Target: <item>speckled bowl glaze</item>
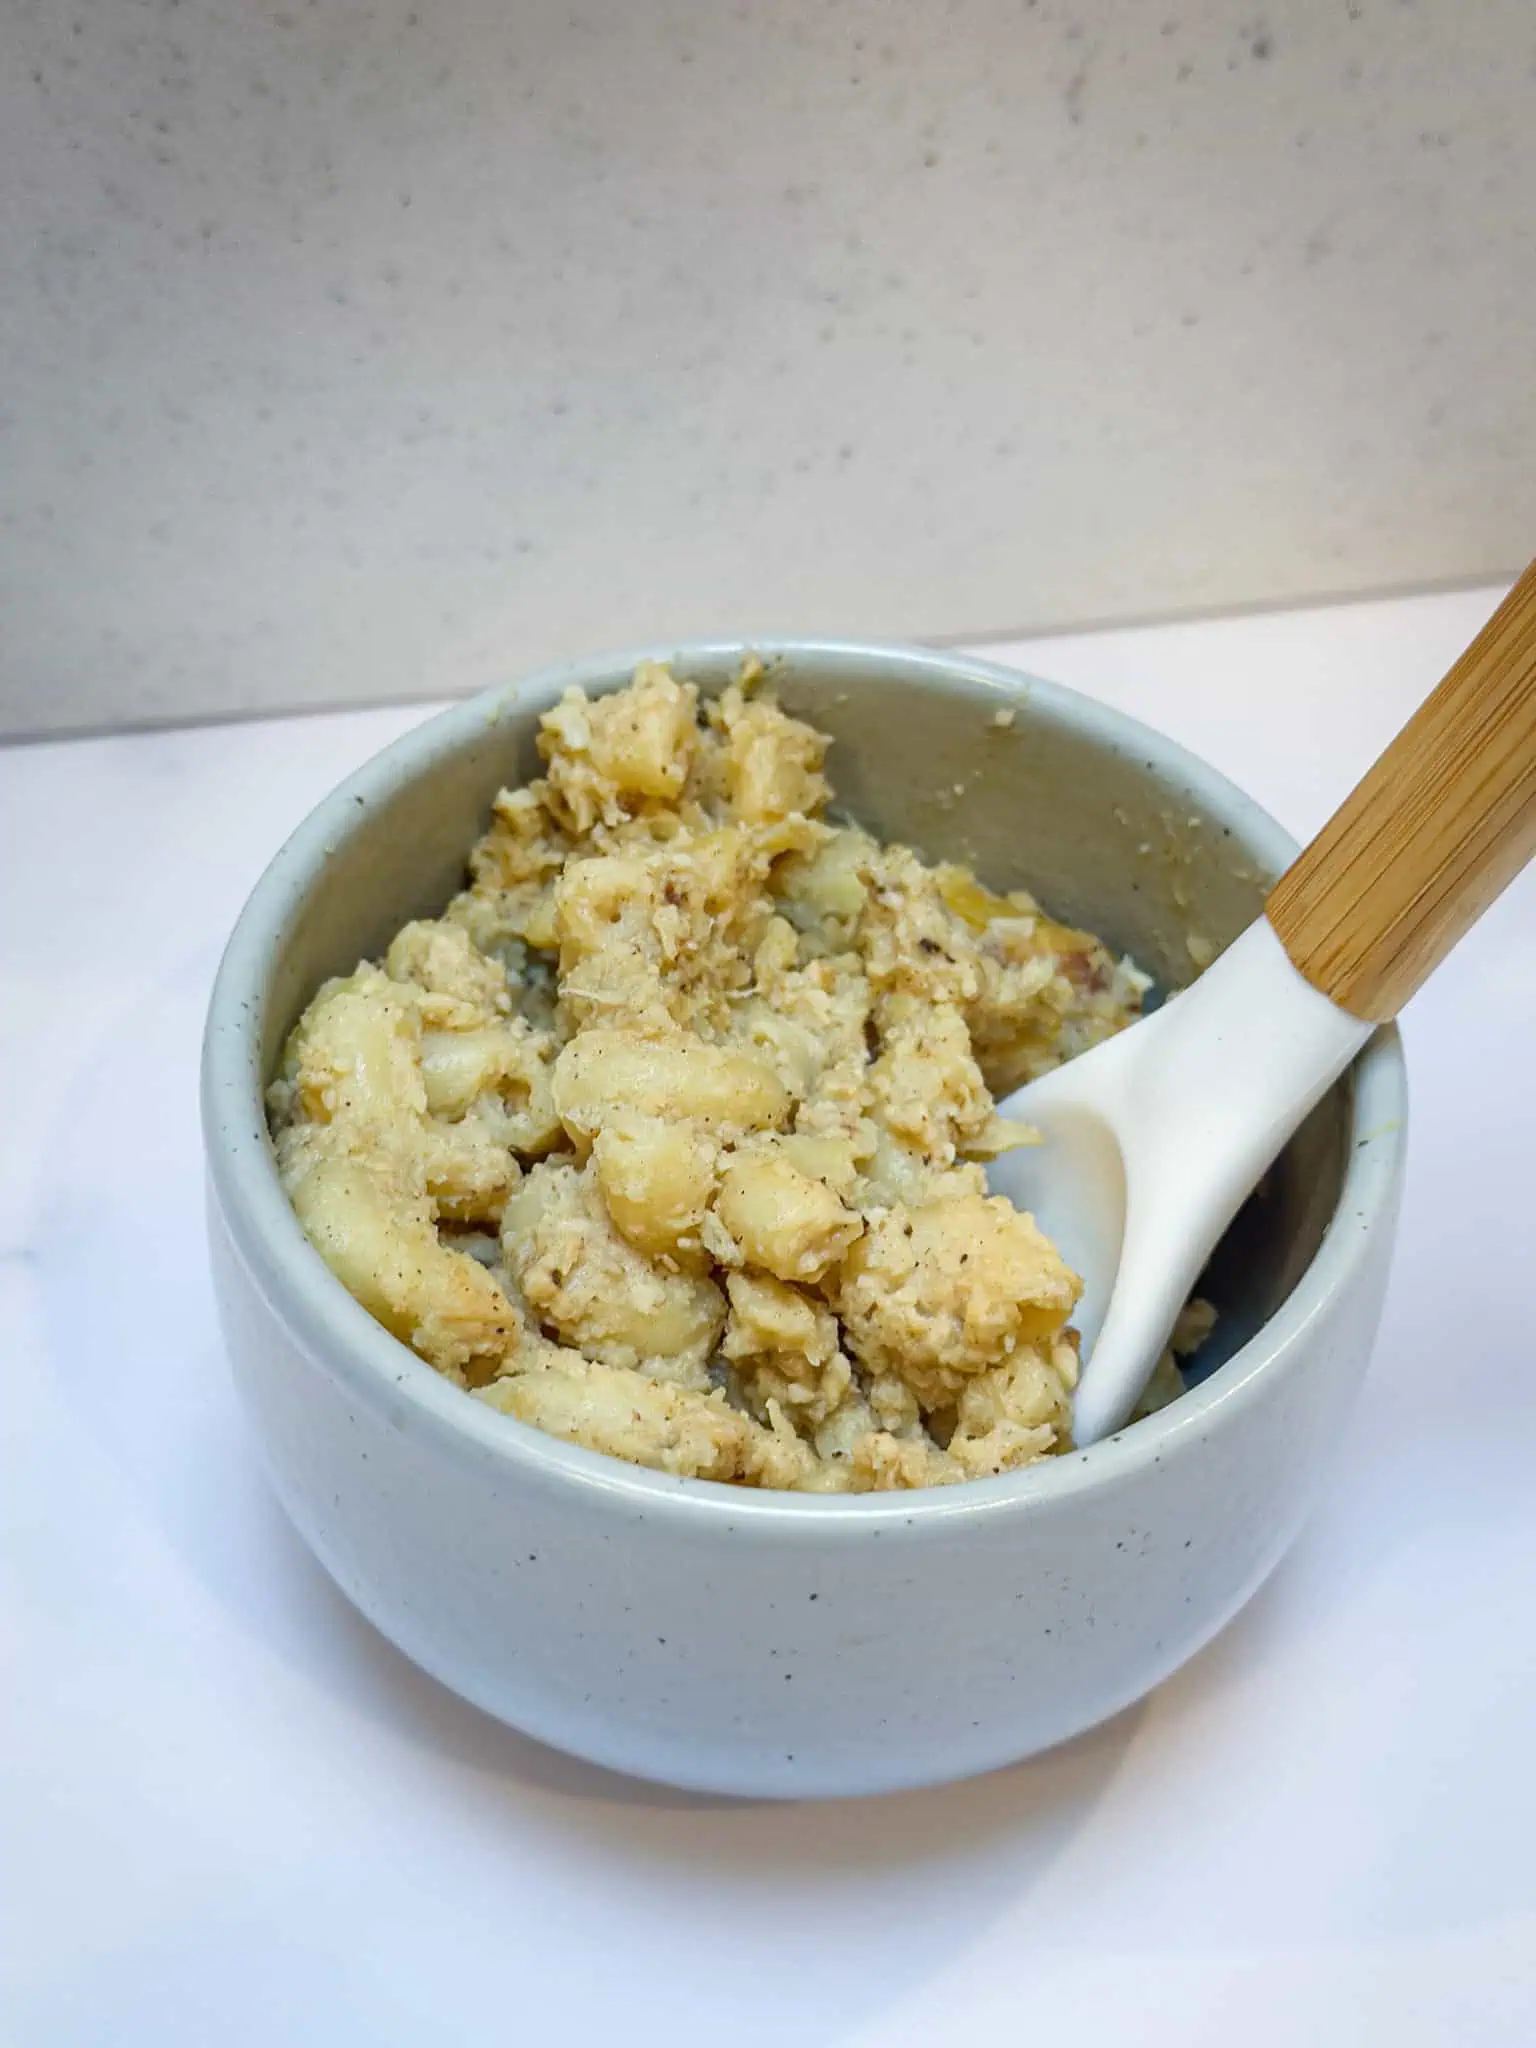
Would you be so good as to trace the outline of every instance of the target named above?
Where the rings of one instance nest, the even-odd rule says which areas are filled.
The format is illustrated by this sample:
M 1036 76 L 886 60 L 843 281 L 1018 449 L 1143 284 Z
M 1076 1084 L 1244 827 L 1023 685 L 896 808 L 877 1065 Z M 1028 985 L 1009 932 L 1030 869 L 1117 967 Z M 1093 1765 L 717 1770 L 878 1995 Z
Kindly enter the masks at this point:
M 1207 1283 L 1223 1314 L 1200 1381 L 1171 1408 L 1096 1446 L 1002 1478 L 919 1494 L 824 1499 L 671 1479 L 556 1441 L 480 1405 L 437 1375 L 354 1303 L 303 1238 L 274 1172 L 261 1099 L 285 1034 L 319 981 L 377 951 L 402 921 L 442 907 L 497 788 L 533 772 L 535 718 L 572 683 L 599 692 L 626 681 L 638 654 L 551 670 L 449 710 L 372 760 L 316 810 L 271 863 L 234 931 L 212 997 L 202 1071 L 211 1239 L 223 1325 L 244 1402 L 286 1511 L 343 1591 L 405 1653 L 471 1702 L 546 1742 L 620 1770 L 692 1788 L 778 1797 L 867 1793 L 977 1774 L 1061 1742 L 1143 1696 L 1208 1641 L 1252 1594 L 1293 1538 L 1325 1472 L 1379 1323 L 1404 1151 L 1405 1081 L 1398 1037 L 1384 1030 L 1306 1125 L 1218 1253 Z M 973 862 L 994 887 L 1030 884 L 1056 913 L 1096 928 L 1173 985 L 1189 977 L 1191 953 L 1235 936 L 1294 849 L 1273 821 L 1214 771 L 1166 739 L 1072 692 L 970 659 L 875 646 L 787 643 L 762 647 L 784 704 L 835 735 L 831 769 L 843 805 L 881 835 Z M 709 691 L 734 672 L 738 645 L 655 650 Z

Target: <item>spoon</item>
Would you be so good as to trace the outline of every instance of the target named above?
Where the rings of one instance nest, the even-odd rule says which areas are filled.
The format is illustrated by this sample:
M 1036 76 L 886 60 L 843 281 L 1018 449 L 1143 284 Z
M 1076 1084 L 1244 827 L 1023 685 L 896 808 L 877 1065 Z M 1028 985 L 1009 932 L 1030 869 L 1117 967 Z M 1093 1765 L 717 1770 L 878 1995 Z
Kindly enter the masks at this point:
M 1264 912 L 1193 984 L 1135 1025 L 1006 1098 L 1001 1113 L 1037 1127 L 1045 1146 L 1006 1154 L 990 1168 L 991 1187 L 1031 1212 L 1085 1282 L 1076 1317 L 1084 1363 L 1075 1402 L 1074 1439 L 1081 1447 L 1117 1430 L 1131 1415 L 1189 1293 L 1222 1233 L 1295 1129 L 1383 1022 L 1389 1021 L 1536 851 L 1536 562 L 1531 564 L 1470 647 L 1269 894 Z

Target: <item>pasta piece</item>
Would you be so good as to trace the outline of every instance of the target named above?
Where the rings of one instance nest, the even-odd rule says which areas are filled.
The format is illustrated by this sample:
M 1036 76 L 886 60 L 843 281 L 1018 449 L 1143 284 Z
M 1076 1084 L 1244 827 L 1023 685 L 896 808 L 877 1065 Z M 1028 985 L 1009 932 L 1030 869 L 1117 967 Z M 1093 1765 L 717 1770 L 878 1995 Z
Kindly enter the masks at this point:
M 646 1255 L 688 1256 L 699 1251 L 699 1231 L 715 1189 L 718 1146 L 702 1127 L 690 1121 L 670 1122 L 652 1114 L 620 1113 L 596 1133 L 592 1156 L 597 1182 L 613 1224 L 631 1245 Z
M 881 1049 L 868 1074 L 875 1115 L 893 1135 L 931 1165 L 948 1167 L 961 1149 L 980 1139 L 993 1123 L 993 1103 L 974 1057 L 964 1020 L 956 1009 L 921 1003 L 910 997 L 897 996 L 884 1006 L 881 1015 Z
M 443 920 L 419 920 L 404 926 L 391 943 L 385 959 L 385 971 L 395 981 L 411 984 L 420 992 L 423 1022 L 443 1028 L 467 1028 L 509 1015 L 514 1005 L 506 965 L 478 951 L 466 929 Z
M 319 1124 L 342 1119 L 380 1134 L 386 1141 L 425 1113 L 426 1097 L 419 1066 L 420 1023 L 411 999 L 376 968 L 363 965 L 351 977 L 325 983 L 290 1036 L 272 1098 L 274 1110 L 281 1118 L 302 1117 Z
M 644 1379 L 635 1374 L 563 1350 L 542 1370 L 498 1379 L 481 1391 L 480 1398 L 500 1411 L 564 1439 L 645 1466 L 683 1476 L 730 1480 L 742 1477 L 747 1460 L 750 1420 L 727 1404 L 723 1396 Z
M 485 1123 L 504 1147 L 529 1157 L 547 1152 L 564 1134 L 553 1100 L 553 1041 L 519 1018 L 466 1031 L 425 1033 L 421 1041 L 421 1070 L 427 1107 L 433 1115 L 452 1121 L 462 1118 L 473 1108 L 481 1110 Z
M 1077 1383 L 1076 1342 L 1063 1334 L 1019 1349 L 1004 1363 L 968 1379 L 958 1395 L 955 1426 L 947 1442 L 947 1452 L 968 1477 L 994 1476 L 1071 1445 L 1071 1394 Z
M 520 1295 L 537 1318 L 566 1344 L 607 1366 L 640 1370 L 687 1385 L 707 1386 L 707 1362 L 725 1322 L 725 1303 L 719 1288 L 709 1279 L 649 1260 L 615 1231 L 590 1171 L 548 1162 L 535 1167 L 507 1202 L 502 1225 L 503 1257 Z
M 558 823 L 577 836 L 590 832 L 598 822 L 614 823 L 645 799 L 666 801 L 682 795 L 696 736 L 694 686 L 678 684 L 664 667 L 650 662 L 640 666 L 629 689 L 592 704 L 573 689 L 540 722 L 539 749 L 548 766 L 543 800 Z
M 494 1111 L 477 1103 L 468 1115 L 453 1124 L 425 1121 L 415 1147 L 424 1184 L 437 1218 L 448 1223 L 498 1225 L 507 1197 L 520 1178 L 522 1171 L 492 1119 Z
M 851 1367 L 839 1349 L 836 1319 L 827 1306 L 801 1291 L 760 1274 L 735 1273 L 727 1277 L 729 1316 L 720 1354 L 734 1366 L 737 1388 L 755 1415 L 765 1417 L 774 1403 L 799 1426 L 821 1424 L 847 1400 L 852 1384 Z
M 882 996 L 901 992 L 933 1005 L 968 1005 L 976 1001 L 983 983 L 976 939 L 964 921 L 945 904 L 934 876 L 907 847 L 884 847 L 871 862 L 871 887 L 859 934 L 859 948 L 870 983 Z
M 519 1327 L 513 1305 L 491 1274 L 469 1254 L 444 1246 L 437 1235 L 430 1202 L 374 1164 L 343 1149 L 336 1130 L 308 1124 L 282 1133 L 277 1150 L 283 1182 L 307 1236 L 348 1290 L 375 1318 L 445 1374 L 464 1383 L 483 1378 L 517 1349 Z
M 961 1194 L 909 1209 L 902 1204 L 873 1219 L 845 1262 L 836 1302 L 854 1358 L 872 1371 L 891 1371 L 907 1382 L 926 1411 L 956 1398 L 969 1377 L 1003 1362 L 1020 1346 L 1053 1336 L 1066 1323 L 1081 1286 L 1033 1221 L 1000 1197 Z
M 845 1206 L 831 1187 L 807 1173 L 777 1145 L 766 1143 L 733 1152 L 722 1168 L 714 1212 L 749 1263 L 785 1281 L 814 1282 L 820 1280 L 862 1232 L 862 1220 Z
M 579 1033 L 560 1053 L 554 1072 L 554 1105 L 571 1140 L 584 1149 L 604 1124 L 627 1112 L 675 1120 L 689 1119 L 719 1134 L 740 1133 L 776 1126 L 788 1116 L 791 1097 L 766 1063 L 746 1052 L 712 1045 L 685 1033 L 654 1040 L 623 1031 L 595 1028 Z
M 679 1476 L 784 1488 L 825 1485 L 813 1454 L 781 1420 L 766 1429 L 728 1404 L 722 1391 L 707 1392 L 648 1380 L 562 1351 L 540 1370 L 498 1379 L 478 1392 L 485 1403 L 551 1434 L 628 1461 Z
M 774 889 L 785 917 L 802 938 L 811 957 L 850 952 L 855 944 L 859 925 L 868 903 L 873 860 L 879 849 L 863 832 L 846 828 L 836 832 L 811 853 L 786 860 L 775 874 Z
M 819 770 L 829 744 L 823 734 L 783 713 L 769 698 L 747 698 L 739 687 L 726 690 L 711 711 L 711 721 L 724 740 L 721 780 L 727 805 L 734 817 L 753 822 L 784 818 L 795 813 L 813 815 L 825 805 L 830 791 Z

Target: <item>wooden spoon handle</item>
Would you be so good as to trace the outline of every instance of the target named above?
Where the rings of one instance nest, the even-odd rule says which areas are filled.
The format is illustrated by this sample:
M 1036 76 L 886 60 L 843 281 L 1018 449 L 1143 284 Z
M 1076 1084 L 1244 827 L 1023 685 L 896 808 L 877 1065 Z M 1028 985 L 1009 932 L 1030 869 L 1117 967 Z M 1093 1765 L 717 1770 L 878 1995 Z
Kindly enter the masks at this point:
M 1464 654 L 1322 830 L 1273 887 L 1266 912 L 1290 959 L 1311 984 L 1362 1021 L 1391 1018 L 1536 851 L 1536 568 L 1533 562 Z

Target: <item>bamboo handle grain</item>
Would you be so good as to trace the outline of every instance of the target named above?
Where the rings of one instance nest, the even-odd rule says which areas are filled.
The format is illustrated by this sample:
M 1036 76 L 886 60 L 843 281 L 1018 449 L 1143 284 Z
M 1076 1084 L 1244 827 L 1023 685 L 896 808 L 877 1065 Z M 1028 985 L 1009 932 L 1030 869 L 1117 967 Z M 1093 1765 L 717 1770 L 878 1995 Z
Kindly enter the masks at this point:
M 1531 564 L 1471 646 L 1268 896 L 1267 915 L 1293 963 L 1312 985 L 1363 1021 L 1391 1018 L 1536 851 L 1536 563 Z

